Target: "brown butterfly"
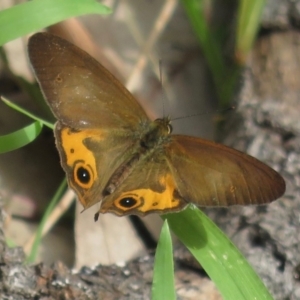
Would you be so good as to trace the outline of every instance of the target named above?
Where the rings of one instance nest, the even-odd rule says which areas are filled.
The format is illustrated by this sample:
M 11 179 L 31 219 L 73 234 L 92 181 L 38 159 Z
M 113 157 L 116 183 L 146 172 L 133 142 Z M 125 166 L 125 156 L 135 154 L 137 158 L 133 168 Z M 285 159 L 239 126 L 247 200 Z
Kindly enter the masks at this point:
M 140 105 L 125 87 L 99 63 L 85 52 L 63 39 L 47 33 L 37 33 L 30 38 L 28 49 L 31 63 L 46 100 L 58 121 L 55 128 L 56 143 L 61 157 L 61 163 L 67 175 L 69 186 L 74 189 L 82 205 L 87 208 L 99 202 L 101 213 L 111 212 L 121 216 L 129 214 L 143 215 L 154 212 L 162 213 L 182 210 L 190 202 L 200 206 L 220 206 L 258 204 L 268 203 L 284 194 L 285 182 L 279 174 L 266 165 L 252 157 L 220 144 L 194 137 L 179 135 L 171 135 L 170 119 L 164 118 L 151 121 Z

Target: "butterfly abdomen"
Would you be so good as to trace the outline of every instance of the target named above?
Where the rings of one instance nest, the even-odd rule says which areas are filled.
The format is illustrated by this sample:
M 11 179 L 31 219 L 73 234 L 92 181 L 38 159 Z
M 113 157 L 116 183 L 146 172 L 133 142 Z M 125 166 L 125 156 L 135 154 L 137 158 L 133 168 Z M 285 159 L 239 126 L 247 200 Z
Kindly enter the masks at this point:
M 109 180 L 108 183 L 103 191 L 103 196 L 106 196 L 112 194 L 121 183 L 130 175 L 131 171 L 135 164 L 139 161 L 141 154 L 139 153 L 135 153 L 128 162 L 127 162 L 123 164 L 119 167 L 117 169 L 113 174 Z

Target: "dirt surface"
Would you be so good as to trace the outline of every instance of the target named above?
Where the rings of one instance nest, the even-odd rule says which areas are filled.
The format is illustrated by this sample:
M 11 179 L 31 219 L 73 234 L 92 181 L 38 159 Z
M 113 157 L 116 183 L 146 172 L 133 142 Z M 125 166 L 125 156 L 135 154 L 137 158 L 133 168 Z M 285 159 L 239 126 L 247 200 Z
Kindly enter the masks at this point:
M 121 266 L 114 265 L 108 266 L 103 266 L 99 265 L 93 268 L 85 267 L 76 272 L 70 269 L 60 262 L 48 266 L 42 263 L 35 265 L 26 265 L 24 252 L 21 247 L 9 248 L 5 245 L 4 232 L 0 229 L 0 300 L 22 300 L 29 299 L 50 300 L 89 299 L 93 300 L 102 299 L 150 299 L 153 270 L 153 264 L 154 256 L 151 254 L 129 262 Z M 177 299 L 192 299 L 221 300 L 220 295 L 213 284 L 205 275 L 198 266 L 187 262 L 190 258 L 186 251 L 180 247 L 175 264 L 176 289 L 178 297 Z M 3 228 L 3 223 L 2 210 L 0 210 L 0 228 Z

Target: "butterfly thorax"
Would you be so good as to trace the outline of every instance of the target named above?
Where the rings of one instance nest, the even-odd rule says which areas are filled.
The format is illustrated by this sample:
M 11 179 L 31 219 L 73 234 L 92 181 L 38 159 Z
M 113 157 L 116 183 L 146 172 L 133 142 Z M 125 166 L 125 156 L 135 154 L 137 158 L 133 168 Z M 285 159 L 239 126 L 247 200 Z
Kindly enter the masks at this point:
M 172 130 L 169 117 L 164 117 L 166 118 L 160 118 L 150 123 L 149 127 L 146 132 L 141 138 L 140 143 L 141 148 L 145 150 L 153 149 L 156 146 L 162 142 L 165 138 L 171 134 Z
M 169 135 L 171 134 L 172 130 L 169 117 L 157 119 L 149 124 L 148 125 L 141 135 L 139 141 L 139 145 L 128 161 L 127 161 L 117 168 L 117 169 L 112 175 L 103 191 L 103 195 L 104 197 L 114 193 L 118 186 L 129 176 L 133 169 L 136 164 L 144 157 L 148 155 L 168 140 Z

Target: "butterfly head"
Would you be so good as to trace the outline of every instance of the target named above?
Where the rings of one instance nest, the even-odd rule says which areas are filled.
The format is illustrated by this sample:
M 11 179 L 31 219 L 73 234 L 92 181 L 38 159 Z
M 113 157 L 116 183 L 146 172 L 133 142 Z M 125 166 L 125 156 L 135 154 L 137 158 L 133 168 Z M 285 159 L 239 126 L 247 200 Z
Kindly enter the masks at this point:
M 171 120 L 169 116 L 167 117 L 155 119 L 154 123 L 161 135 L 167 136 L 167 135 L 171 134 L 173 129 L 171 124 Z

